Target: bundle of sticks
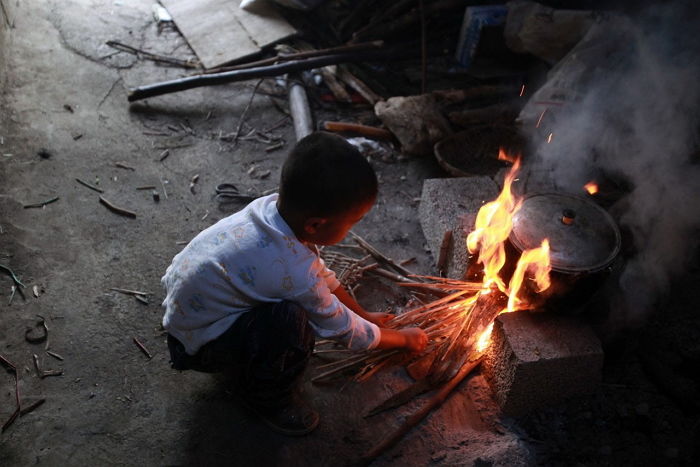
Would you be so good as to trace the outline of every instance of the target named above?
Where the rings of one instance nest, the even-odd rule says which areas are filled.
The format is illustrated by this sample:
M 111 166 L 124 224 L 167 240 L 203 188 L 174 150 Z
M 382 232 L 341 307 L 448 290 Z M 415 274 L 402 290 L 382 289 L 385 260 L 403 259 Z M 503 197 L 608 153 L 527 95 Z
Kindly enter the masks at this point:
M 323 371 L 311 380 L 317 382 L 348 371 L 355 371 L 354 380 L 364 381 L 382 369 L 397 365 L 412 365 L 411 375 L 418 379 L 428 377 L 433 385 L 438 385 L 452 378 L 468 360 L 481 352 L 478 341 L 498 314 L 506 305 L 507 297 L 495 287 L 485 289 L 482 283 L 456 280 L 439 277 L 415 275 L 380 253 L 360 237 L 353 234 L 355 241 L 380 263 L 396 271 L 392 272 L 378 267 L 365 267 L 362 271 L 376 274 L 379 269 L 382 276 L 394 279 L 399 286 L 409 287 L 417 291 L 423 291 L 440 297 L 432 301 L 423 302 L 390 320 L 385 326 L 392 329 L 419 327 L 425 331 L 429 339 L 428 347 L 419 355 L 410 355 L 397 350 L 370 350 L 315 367 Z M 333 341 L 320 341 L 318 345 L 333 345 Z M 322 353 L 332 353 L 334 349 L 321 349 Z

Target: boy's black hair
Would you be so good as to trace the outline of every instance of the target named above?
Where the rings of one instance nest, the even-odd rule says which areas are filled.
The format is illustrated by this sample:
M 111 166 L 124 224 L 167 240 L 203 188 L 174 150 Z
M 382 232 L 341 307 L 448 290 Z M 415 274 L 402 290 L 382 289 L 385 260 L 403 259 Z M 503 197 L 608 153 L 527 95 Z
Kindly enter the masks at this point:
M 315 132 L 301 139 L 290 153 L 282 168 L 280 180 L 280 200 L 283 206 L 309 216 L 329 216 L 341 214 L 365 202 L 371 202 L 376 198 L 378 187 L 376 175 L 372 167 L 357 149 L 340 136 L 325 132 Z

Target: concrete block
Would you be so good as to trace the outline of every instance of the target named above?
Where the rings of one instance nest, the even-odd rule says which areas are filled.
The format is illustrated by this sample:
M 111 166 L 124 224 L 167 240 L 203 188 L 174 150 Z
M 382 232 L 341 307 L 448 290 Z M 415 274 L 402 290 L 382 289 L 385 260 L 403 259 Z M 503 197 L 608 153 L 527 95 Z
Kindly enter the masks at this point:
M 520 415 L 539 408 L 560 402 L 569 397 L 595 392 L 602 380 L 603 351 L 599 340 L 590 327 L 576 316 L 521 311 L 499 315 L 495 321 L 491 339 L 492 343 L 484 360 L 484 372 L 494 392 L 494 397 L 505 415 Z
M 463 279 L 468 263 L 468 254 L 466 244 L 466 237 L 473 229 L 477 212 L 484 203 L 494 200 L 498 196 L 499 190 L 497 185 L 490 177 L 482 176 L 470 177 L 435 179 L 428 179 L 424 181 L 419 212 L 421 226 L 430 250 L 435 262 L 438 261 L 441 243 L 446 230 L 453 230 L 452 244 L 448 258 L 447 269 L 447 276 L 456 279 Z

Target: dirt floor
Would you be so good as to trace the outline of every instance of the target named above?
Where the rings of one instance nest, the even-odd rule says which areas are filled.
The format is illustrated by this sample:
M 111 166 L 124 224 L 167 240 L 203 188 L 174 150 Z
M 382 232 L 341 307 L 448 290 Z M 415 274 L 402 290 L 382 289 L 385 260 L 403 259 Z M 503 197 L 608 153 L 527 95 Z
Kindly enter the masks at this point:
M 281 163 L 295 138 L 290 120 L 282 111 L 287 100 L 258 93 L 248 111 L 242 133 L 268 128 L 286 142 L 283 148 L 266 153 L 266 143 L 247 138 L 234 143 L 219 137 L 235 131 L 256 83 L 242 83 L 192 90 L 129 105 L 125 94 L 130 87 L 184 75 L 182 70 L 158 65 L 109 48 L 104 42 L 116 40 L 163 54 L 189 59 L 190 51 L 176 30 L 160 30 L 151 18 L 151 2 L 4 0 L 15 27 L 0 34 L 0 264 L 9 266 L 27 287 L 10 301 L 12 279 L 0 274 L 0 354 L 17 365 L 23 406 L 43 397 L 45 404 L 14 422 L 0 437 L 0 465 L 352 465 L 415 406 L 364 420 L 364 412 L 410 381 L 401 370 L 387 372 L 359 385 L 342 379 L 332 384 L 306 386 L 323 419 L 313 435 L 297 439 L 275 435 L 231 398 L 219 377 L 171 370 L 161 323 L 163 292 L 159 280 L 174 255 L 198 232 L 241 207 L 242 203 L 219 204 L 214 196 L 217 184 L 233 182 L 244 192 L 258 193 L 275 188 Z M 457 390 L 442 408 L 374 465 L 690 465 L 697 452 L 699 430 L 694 406 L 678 406 L 697 394 L 698 314 L 683 300 L 666 305 L 687 312 L 608 344 L 605 383 L 598 394 L 518 419 L 500 418 L 484 379 L 477 373 Z M 355 230 L 387 255 L 398 259 L 417 258 L 411 266 L 418 273 L 435 272 L 419 223 L 417 203 L 424 179 L 446 176 L 432 160 L 390 156 L 371 159 L 381 181 L 380 201 Z M 359 301 L 375 311 L 404 304 L 406 296 L 387 283 L 374 281 L 359 288 Z M 640 361 L 678 362 L 663 369 L 688 384 L 675 399 L 643 372 Z M 15 386 L 11 372 L 0 380 L 0 423 L 8 419 L 15 408 Z M 49 343 L 29 343 L 25 338 L 25 328 L 35 326 L 40 315 L 49 327 Z M 99 202 L 100 193 L 76 182 L 77 178 L 102 189 L 104 198 L 137 214 L 135 219 L 118 215 Z M 636 350 L 650 341 L 668 344 L 668 358 L 655 354 L 643 361 Z M 317 114 L 339 119 L 359 111 L 345 108 L 316 110 Z M 32 355 L 36 354 L 43 370 L 62 370 L 62 375 L 38 378 Z M 110 288 L 148 291 L 148 304 Z M 58 197 L 57 201 L 36 209 L 25 206 Z M 135 345 L 135 338 L 153 355 L 149 358 Z M 275 89 L 274 79 L 264 82 L 268 92 Z

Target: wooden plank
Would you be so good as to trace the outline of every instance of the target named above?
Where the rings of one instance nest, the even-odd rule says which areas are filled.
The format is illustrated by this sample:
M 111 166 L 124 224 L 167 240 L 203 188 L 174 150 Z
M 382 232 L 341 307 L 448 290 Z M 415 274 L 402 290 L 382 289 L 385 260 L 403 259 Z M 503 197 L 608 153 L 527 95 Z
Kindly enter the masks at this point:
M 223 65 L 232 61 L 258 52 L 260 48 L 279 41 L 296 33 L 293 27 L 286 22 L 271 6 L 269 12 L 249 13 L 239 8 L 240 0 L 160 0 L 171 15 L 175 23 L 205 68 L 211 68 Z
M 278 42 L 296 34 L 296 29 L 289 24 L 278 12 L 272 4 L 264 3 L 256 7 L 255 14 L 239 8 L 240 0 L 233 0 L 229 3 L 233 6 L 234 13 L 239 22 L 248 33 L 254 43 L 261 48 Z

